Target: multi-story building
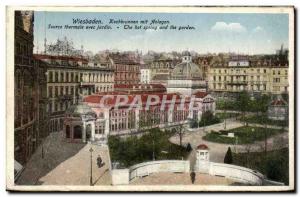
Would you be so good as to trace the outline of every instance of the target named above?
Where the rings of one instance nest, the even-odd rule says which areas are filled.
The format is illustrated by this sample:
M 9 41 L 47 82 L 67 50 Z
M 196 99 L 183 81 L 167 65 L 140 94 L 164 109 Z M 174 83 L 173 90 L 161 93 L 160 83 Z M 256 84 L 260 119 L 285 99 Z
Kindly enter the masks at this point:
M 81 57 L 57 56 L 36 54 L 35 58 L 41 60 L 48 65 L 47 78 L 47 96 L 49 100 L 48 107 L 48 111 L 50 115 L 50 124 L 49 126 L 50 132 L 60 131 L 63 127 L 63 116 L 67 108 L 76 103 L 79 94 L 86 95 L 90 95 L 97 92 L 109 92 L 114 90 L 114 71 L 111 64 L 109 62 L 97 63 L 91 63 Z
M 149 66 L 146 68 L 150 69 L 149 74 L 150 72 L 150 79 L 151 83 L 155 83 L 162 84 L 166 86 L 167 85 L 167 81 L 169 78 L 169 76 L 172 71 L 175 67 L 180 61 L 181 60 L 175 60 L 163 58 L 161 58 L 156 60 L 155 60 L 146 64 Z
M 133 57 L 125 53 L 124 54 L 120 53 L 112 53 L 108 55 L 111 58 L 115 72 L 114 75 L 115 84 L 135 84 L 140 83 L 140 62 L 139 58 Z
M 142 66 L 140 70 L 141 71 L 140 80 L 142 84 L 149 84 L 151 81 L 151 69 L 146 66 Z
M 120 94 L 124 93 L 129 94 L 133 94 L 152 93 L 166 93 L 166 87 L 161 84 L 117 84 L 113 86 L 115 87 L 114 88 L 115 92 L 119 92 Z
M 46 65 L 39 61 L 34 59 L 33 54 L 33 31 L 34 15 L 32 11 L 15 11 L 15 57 L 14 80 L 14 125 L 15 123 L 14 132 L 14 148 L 15 160 L 21 164 L 25 164 L 41 142 L 43 138 L 48 135 L 48 119 L 46 111 L 46 105 L 47 101 L 46 94 L 46 73 L 47 69 Z
M 215 99 L 211 97 L 208 93 L 202 92 L 198 92 L 194 94 L 194 103 L 191 104 L 191 98 L 186 96 L 184 100 L 182 100 L 183 96 L 177 93 L 164 93 L 132 94 L 122 95 L 128 97 L 127 102 L 118 103 L 118 94 L 97 94 L 84 97 L 84 103 L 82 102 L 69 108 L 66 113 L 64 124 L 64 136 L 67 141 L 78 142 L 97 141 L 101 141 L 109 135 L 130 135 L 145 129 L 156 127 L 163 128 L 172 128 L 172 127 L 188 123 L 190 119 L 201 119 L 203 112 L 208 111 L 215 112 Z M 156 97 L 158 102 L 149 102 L 154 97 Z M 190 108 L 195 105 L 199 107 L 196 108 Z M 140 104 L 134 102 L 140 100 Z
M 244 57 L 241 59 L 235 59 L 228 62 L 222 65 L 218 64 L 210 67 L 209 72 L 209 89 L 216 94 L 222 95 L 226 93 L 234 94 L 242 91 L 248 91 L 254 95 L 263 93 L 278 94 L 287 93 L 289 85 L 288 80 L 288 63 L 281 63 L 277 61 L 272 61 L 272 59 L 267 60 L 255 61 L 249 61 Z

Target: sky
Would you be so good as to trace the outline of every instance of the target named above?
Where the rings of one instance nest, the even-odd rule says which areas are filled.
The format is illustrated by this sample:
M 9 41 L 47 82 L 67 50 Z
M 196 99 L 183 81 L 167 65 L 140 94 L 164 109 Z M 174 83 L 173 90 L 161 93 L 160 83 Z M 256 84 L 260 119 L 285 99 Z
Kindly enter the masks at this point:
M 91 51 L 94 53 L 107 49 L 112 50 L 130 51 L 139 50 L 146 54 L 148 50 L 160 52 L 191 50 L 201 53 L 206 53 L 233 52 L 243 54 L 273 54 L 283 44 L 285 48 L 288 48 L 288 14 L 262 14 L 232 13 L 108 13 L 68 12 L 35 12 L 34 27 L 34 41 L 35 47 L 34 52 L 43 51 L 44 38 L 47 37 L 47 44 L 55 42 L 58 38 L 62 39 L 65 35 L 68 39 L 72 40 L 76 48 L 80 49 L 82 44 L 85 51 Z M 97 19 L 102 21 L 106 25 L 110 19 L 137 20 L 150 20 L 154 19 L 164 21 L 169 21 L 171 25 L 182 26 L 192 26 L 196 29 L 183 31 L 173 30 L 124 30 L 122 25 L 112 25 L 112 29 L 108 30 L 79 30 L 51 29 L 47 28 L 49 24 L 54 25 L 73 25 L 72 18 L 89 19 Z

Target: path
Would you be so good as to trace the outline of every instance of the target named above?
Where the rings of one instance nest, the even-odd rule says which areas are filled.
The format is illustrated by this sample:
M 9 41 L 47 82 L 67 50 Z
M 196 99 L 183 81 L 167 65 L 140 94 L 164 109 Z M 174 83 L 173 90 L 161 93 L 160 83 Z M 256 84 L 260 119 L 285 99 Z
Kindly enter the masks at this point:
M 154 173 L 148 176 L 134 179 L 130 183 L 130 185 L 190 185 L 192 184 L 191 180 L 190 175 L 189 173 L 179 173 L 165 172 L 161 172 L 159 173 Z M 222 177 L 215 176 L 211 176 L 207 174 L 204 174 L 196 173 L 196 179 L 194 184 L 197 185 L 231 185 L 236 184 L 232 180 Z
M 17 184 L 26 185 L 89 185 L 90 181 L 90 154 L 89 149 L 93 147 L 93 158 L 92 162 L 93 170 L 93 184 L 100 185 L 106 185 L 111 184 L 111 177 L 108 168 L 109 163 L 107 146 L 102 146 L 98 145 L 69 143 L 63 141 L 60 133 L 51 133 L 44 142 L 45 155 L 43 160 L 42 155 L 41 147 L 38 149 L 27 164 L 25 169 L 18 181 Z M 96 159 L 99 154 L 105 164 L 100 168 L 97 166 Z
M 224 144 L 207 141 L 202 139 L 206 132 L 210 132 L 212 130 L 217 131 L 224 130 L 224 123 L 217 124 L 208 126 L 203 130 L 203 128 L 191 129 L 184 134 L 182 141 L 183 144 L 190 143 L 194 150 L 199 144 L 205 144 L 209 147 L 210 151 L 210 160 L 214 162 L 223 162 L 225 154 L 226 154 L 228 147 L 231 147 L 233 151 L 242 152 L 246 152 L 248 147 L 250 150 L 250 152 L 258 152 L 264 150 L 264 141 L 258 141 L 250 145 L 240 145 Z M 288 131 L 280 134 L 273 136 L 267 139 L 267 149 L 270 150 L 279 149 L 288 146 Z M 231 129 L 243 126 L 242 123 L 233 119 L 227 119 L 226 130 Z M 179 135 L 174 135 L 169 139 L 172 143 L 179 144 Z M 192 164 L 194 161 L 194 153 L 190 154 L 190 160 Z M 282 127 L 268 126 L 268 128 L 280 128 Z M 257 126 L 263 127 L 263 125 L 254 124 Z M 250 127 L 253 124 L 249 124 Z

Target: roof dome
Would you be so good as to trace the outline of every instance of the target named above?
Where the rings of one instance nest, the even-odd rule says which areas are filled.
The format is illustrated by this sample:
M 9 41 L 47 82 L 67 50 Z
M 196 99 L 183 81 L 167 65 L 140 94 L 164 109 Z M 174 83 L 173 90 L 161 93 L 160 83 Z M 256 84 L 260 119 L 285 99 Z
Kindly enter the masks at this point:
M 89 115 L 96 116 L 96 114 L 91 108 L 91 107 L 84 103 L 80 103 L 73 105 L 69 107 L 66 111 L 66 114 L 74 116 Z
M 197 65 L 192 62 L 183 62 L 181 63 L 176 65 L 171 74 L 171 79 L 198 79 L 202 80 L 203 78 L 203 74 L 200 69 L 198 65 Z
M 209 149 L 207 145 L 203 144 L 201 144 L 197 146 L 197 149 L 200 150 L 208 150 Z
M 183 51 L 182 55 L 185 56 L 191 56 L 191 53 L 188 51 Z

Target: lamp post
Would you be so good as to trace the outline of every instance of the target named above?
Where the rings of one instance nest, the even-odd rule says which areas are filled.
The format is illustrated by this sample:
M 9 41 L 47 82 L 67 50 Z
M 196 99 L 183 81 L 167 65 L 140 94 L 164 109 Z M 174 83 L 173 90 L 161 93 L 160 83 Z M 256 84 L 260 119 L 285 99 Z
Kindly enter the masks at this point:
M 90 186 L 94 185 L 93 184 L 92 171 L 92 153 L 93 151 L 92 146 L 89 150 L 90 154 Z

